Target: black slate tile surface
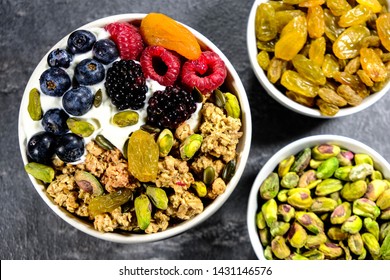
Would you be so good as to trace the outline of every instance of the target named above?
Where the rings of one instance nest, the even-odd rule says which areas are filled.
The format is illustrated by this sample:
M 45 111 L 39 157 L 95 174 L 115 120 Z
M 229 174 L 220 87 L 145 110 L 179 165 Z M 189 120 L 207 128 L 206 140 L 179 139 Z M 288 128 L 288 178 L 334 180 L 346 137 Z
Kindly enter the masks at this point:
M 247 201 L 251 186 L 260 168 L 274 153 L 287 144 L 302 137 L 319 134 L 336 134 L 350 137 L 368 144 L 390 161 L 390 131 L 389 127 L 390 113 L 390 100 L 387 95 L 379 102 L 362 112 L 348 117 L 330 120 L 313 119 L 292 112 L 275 102 L 262 88 L 251 70 L 246 47 L 246 29 L 249 12 L 253 2 L 248 0 L 168 0 L 164 1 L 146 0 L 89 0 L 85 1 L 67 0 L 1 0 L 0 5 L 0 140 L 0 259 L 256 259 L 247 234 L 246 219 Z M 133 245 L 116 244 L 91 237 L 75 229 L 56 216 L 43 201 L 33 187 L 23 169 L 18 142 L 18 115 L 21 98 L 29 77 L 40 60 L 57 41 L 75 29 L 89 22 L 105 16 L 124 13 L 146 13 L 154 11 L 164 13 L 194 28 L 214 42 L 225 54 L 235 67 L 242 80 L 250 102 L 254 129 L 250 157 L 242 178 L 230 198 L 220 210 L 205 222 L 183 234 L 169 239 L 149 244 Z

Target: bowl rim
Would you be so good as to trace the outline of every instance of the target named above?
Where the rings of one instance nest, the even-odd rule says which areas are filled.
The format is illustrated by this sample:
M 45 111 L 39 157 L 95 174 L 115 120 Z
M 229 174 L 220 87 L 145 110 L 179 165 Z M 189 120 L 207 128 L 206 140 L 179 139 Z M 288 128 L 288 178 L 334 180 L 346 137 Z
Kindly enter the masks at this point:
M 258 259 L 262 260 L 266 260 L 263 254 L 263 247 L 260 241 L 256 224 L 255 217 L 259 207 L 258 203 L 259 189 L 261 184 L 268 175 L 275 169 L 279 162 L 290 155 L 295 155 L 304 148 L 313 146 L 324 143 L 333 143 L 349 149 L 354 153 L 363 152 L 368 154 L 373 158 L 375 167 L 381 170 L 385 177 L 390 178 L 390 165 L 388 161 L 371 147 L 357 140 L 344 136 L 329 134 L 324 134 L 322 135 L 317 135 L 305 137 L 288 144 L 276 152 L 263 166 L 257 175 L 251 188 L 247 206 L 247 227 L 252 247 Z
M 334 116 L 328 116 L 322 115 L 318 109 L 309 108 L 290 99 L 276 88 L 268 79 L 264 71 L 257 62 L 257 52 L 255 30 L 255 19 L 257 6 L 262 3 L 268 2 L 270 0 L 255 0 L 251 8 L 247 25 L 247 46 L 250 63 L 253 71 L 256 77 L 262 86 L 271 97 L 280 104 L 297 113 L 311 117 L 325 119 L 329 119 L 347 116 L 361 111 L 369 107 L 382 98 L 386 93 L 390 92 L 390 83 L 389 81 L 383 89 L 365 98 L 360 105 L 353 107 L 340 108 L 340 111 Z M 386 1 L 390 4 L 389 0 Z
M 249 103 L 245 89 L 240 78 L 232 64 L 217 46 L 202 34 L 194 29 L 180 22 L 191 31 L 200 42 L 219 55 L 225 63 L 228 72 L 232 77 L 232 85 L 236 90 L 242 111 L 241 115 L 243 136 L 240 140 L 239 146 L 243 149 L 238 153 L 237 162 L 237 168 L 235 174 L 229 183 L 226 191 L 205 208 L 203 212 L 192 218 L 164 231 L 151 234 L 119 233 L 115 232 L 107 232 L 103 233 L 96 230 L 91 225 L 72 214 L 55 203 L 47 194 L 43 185 L 38 182 L 35 178 L 28 174 L 31 182 L 40 196 L 51 210 L 63 220 L 75 228 L 89 235 L 99 239 L 118 243 L 131 244 L 153 242 L 166 239 L 180 234 L 200 224 L 210 217 L 221 208 L 237 186 L 245 168 L 248 158 L 251 144 L 252 132 L 252 123 Z M 27 83 L 20 103 L 18 119 L 18 134 L 19 146 L 24 165 L 28 163 L 26 153 L 26 147 L 24 142 L 26 138 L 25 134 L 22 128 L 23 123 L 22 116 L 22 111 L 26 108 L 28 101 L 26 97 L 35 80 L 39 78 L 42 69 L 46 62 L 45 60 L 48 54 L 65 40 L 74 31 L 74 29 L 55 44 L 42 58 L 32 73 Z M 113 15 L 92 21 L 76 29 L 96 27 L 101 27 L 109 23 L 116 21 L 126 21 L 141 20 L 148 14 L 142 13 L 128 13 Z

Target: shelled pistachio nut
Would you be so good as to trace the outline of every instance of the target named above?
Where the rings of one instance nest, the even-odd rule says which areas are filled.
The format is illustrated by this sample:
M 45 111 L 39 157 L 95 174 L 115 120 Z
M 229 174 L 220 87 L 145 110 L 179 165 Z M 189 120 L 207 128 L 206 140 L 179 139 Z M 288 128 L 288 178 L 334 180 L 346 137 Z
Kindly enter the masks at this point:
M 207 194 L 207 187 L 204 183 L 200 181 L 197 181 L 195 182 L 191 185 L 195 190 L 199 197 L 205 197 Z
M 290 188 L 294 188 L 298 185 L 299 177 L 295 172 L 288 172 L 287 174 L 283 176 L 281 181 L 280 183 L 282 187 L 292 189 Z M 277 175 L 275 172 L 274 175 L 275 173 L 277 177 Z
M 268 200 L 276 197 L 279 191 L 279 178 L 277 173 L 273 172 L 264 180 L 260 187 L 259 192 L 260 190 L 260 195 L 263 199 Z
M 226 111 L 228 116 L 235 118 L 240 118 L 241 112 L 241 111 L 238 99 L 237 98 L 235 95 L 228 92 L 229 93 L 225 93 L 226 101 L 224 107 Z
M 291 246 L 298 249 L 303 247 L 304 246 L 305 246 L 307 239 L 307 234 L 305 229 L 298 223 L 294 222 L 291 226 L 288 232 L 287 239 Z
M 362 239 L 365 246 L 368 250 L 373 258 L 376 259 L 380 256 L 380 246 L 378 241 L 375 237 L 375 236 L 370 233 L 363 233 L 362 235 Z
M 376 202 L 376 205 L 382 210 L 386 210 L 384 209 L 390 208 L 390 189 L 387 189 L 379 196 Z
M 296 220 L 303 226 L 312 233 L 317 234 L 324 231 L 324 224 L 322 220 L 315 214 L 311 212 L 309 212 L 297 211 L 295 215 Z
M 291 205 L 287 204 L 282 204 L 278 206 L 278 208 L 277 212 L 278 216 L 281 216 L 284 222 L 290 222 L 290 221 L 295 215 L 295 210 Z
M 340 147 L 336 146 L 337 145 L 325 144 L 321 144 L 316 146 L 312 149 L 312 155 L 315 160 L 324 160 L 328 159 L 332 157 L 336 157 L 340 152 Z
M 372 159 L 369 155 L 365 154 L 360 154 L 356 153 L 354 157 L 355 163 L 357 165 L 365 163 L 373 166 L 374 164 Z
M 93 134 L 93 133 L 95 130 L 94 126 L 90 123 L 86 121 L 81 120 L 74 118 L 68 118 L 66 122 L 66 123 L 68 127 L 73 133 L 78 135 L 82 137 L 88 137 Z
M 270 232 L 268 228 L 263 228 L 265 229 L 260 229 L 259 232 L 260 240 L 261 244 L 265 247 L 269 245 L 270 245 L 271 240 L 271 236 Z
M 332 157 L 328 159 L 327 159 L 323 162 L 320 165 L 317 169 L 316 176 L 317 178 L 322 179 L 326 179 L 331 177 L 338 168 L 339 166 L 339 162 L 336 157 Z
M 357 199 L 363 197 L 367 190 L 367 185 L 366 181 L 362 180 L 357 180 L 359 181 L 351 182 L 347 182 L 344 186 L 340 193 L 343 199 L 352 202 Z
M 336 178 L 345 181 L 349 181 L 349 177 L 350 171 L 351 171 L 353 167 L 351 166 L 341 166 L 335 171 L 334 176 Z
M 291 254 L 291 252 L 288 246 L 287 246 L 285 238 L 281 236 L 277 236 L 271 241 L 271 245 L 272 253 L 279 259 L 283 259 L 287 257 Z
M 202 135 L 198 134 L 192 134 L 185 139 L 180 146 L 180 154 L 182 159 L 184 160 L 188 160 L 192 158 L 199 149 L 201 146 L 203 139 Z
M 379 235 L 380 229 L 379 231 L 379 226 L 378 222 L 370 218 L 366 218 L 363 220 L 364 226 L 369 233 L 373 234 L 376 239 L 379 240 Z
M 327 231 L 327 235 L 333 240 L 342 241 L 342 240 L 346 240 L 348 238 L 349 234 L 342 230 L 341 228 L 337 227 L 332 227 Z
M 309 148 L 307 148 L 302 151 L 302 152 L 298 154 L 294 162 L 291 167 L 290 171 L 294 172 L 298 174 L 301 174 L 306 168 L 309 165 L 311 157 L 311 149 Z
M 350 166 L 352 165 L 352 161 L 354 158 L 354 154 L 350 151 L 345 150 L 341 150 L 339 154 L 338 153 L 337 158 L 339 161 L 340 166 Z
M 277 199 L 281 202 L 287 202 L 287 195 L 289 190 L 285 189 L 282 190 L 281 189 L 277 195 Z
M 322 244 L 328 241 L 328 239 L 325 233 L 319 232 L 321 233 L 319 233 L 315 235 L 307 235 L 307 239 L 306 241 L 305 248 L 309 249 L 318 248 L 320 244 Z
M 385 222 L 387 223 L 383 223 L 380 227 L 379 241 L 381 242 L 385 239 L 387 235 L 390 235 L 390 222 Z
M 160 157 L 164 157 L 168 155 L 172 148 L 174 143 L 174 138 L 172 133 L 169 129 L 166 129 L 162 130 L 157 139 L 157 143 L 159 148 L 159 153 Z
M 146 188 L 146 194 L 154 205 L 155 205 L 155 207 L 162 210 L 166 210 L 168 206 L 168 198 L 166 193 L 164 189 L 158 187 L 148 186 Z
M 266 222 L 264 216 L 262 212 L 258 212 L 256 216 L 256 224 L 259 230 L 260 229 L 265 229 L 267 225 L 266 226 Z
M 343 251 L 341 247 L 335 243 L 327 242 L 328 243 L 324 243 L 319 246 L 319 250 L 326 256 L 324 257 L 335 258 L 336 258 L 342 255 L 343 253 Z
M 352 210 L 355 215 L 360 215 L 358 216 L 373 218 L 371 219 L 376 219 L 380 214 L 380 210 L 378 206 L 376 206 L 375 202 L 365 198 L 361 198 L 354 201 L 353 204 Z
M 316 186 L 315 193 L 316 195 L 321 196 L 325 196 L 337 191 L 341 190 L 343 187 L 343 185 L 341 181 L 337 179 L 329 178 L 324 180 Z
M 361 229 L 363 225 L 363 223 L 360 217 L 356 215 L 353 215 L 350 217 L 342 224 L 341 229 L 343 231 L 347 233 L 354 234 L 358 233 Z
M 152 206 L 149 200 L 147 195 L 143 194 L 142 194 L 134 199 L 134 206 L 137 219 L 138 226 L 141 230 L 145 230 L 149 225 L 151 221 Z
M 277 204 L 275 200 L 274 199 L 270 199 L 263 204 L 261 208 L 261 213 L 262 211 L 265 220 L 268 227 L 271 227 L 273 223 L 277 221 Z
M 372 165 L 366 163 L 363 163 L 356 165 L 351 169 L 350 173 L 349 178 L 351 181 L 364 180 L 367 176 L 371 175 L 374 170 Z
M 270 232 L 272 236 L 282 236 L 286 234 L 290 227 L 290 224 L 286 222 L 278 221 L 277 221 L 273 223 L 270 228 Z
M 373 201 L 376 201 L 379 197 L 385 190 L 387 186 L 387 183 L 383 180 L 372 180 L 367 186 L 367 190 L 364 196 L 364 197 L 369 199 Z M 389 203 L 388 202 L 390 208 L 390 201 Z
M 316 249 L 312 249 L 314 250 L 310 250 L 303 253 L 302 256 L 308 258 L 310 260 L 324 260 L 325 258 L 325 257 L 324 253 Z
M 345 222 L 351 215 L 352 211 L 351 208 L 351 204 L 347 202 L 343 202 L 343 203 L 337 206 L 333 211 L 330 217 L 331 224 L 341 224 Z
M 294 207 L 301 209 L 307 209 L 311 207 L 312 203 L 313 202 L 311 197 L 310 190 L 305 188 L 294 188 L 289 191 L 288 194 L 287 202 Z
M 112 123 L 120 127 L 125 127 L 134 125 L 138 123 L 139 118 L 139 114 L 135 111 L 122 111 L 115 114 L 112 119 Z
M 33 177 L 46 183 L 49 183 L 53 181 L 55 174 L 55 172 L 53 168 L 49 166 L 43 164 L 32 162 L 31 162 L 25 165 L 25 171 L 29 174 L 33 176 Z
M 316 171 L 314 170 L 308 170 L 301 175 L 298 182 L 298 187 L 302 188 L 306 188 L 311 189 L 316 187 L 322 180 L 317 178 L 316 175 Z
M 273 258 L 272 249 L 270 245 L 269 245 L 265 247 L 264 252 L 264 257 L 268 260 L 273 260 Z
M 380 248 L 380 255 L 382 259 L 386 260 L 390 260 L 390 235 L 388 235 L 384 240 Z
M 353 253 L 356 255 L 360 255 L 363 253 L 364 245 L 362 238 L 359 232 L 355 234 L 353 234 L 349 235 L 348 240 L 348 245 L 352 253 Z
M 336 201 L 331 198 L 323 197 L 320 197 L 313 199 L 313 202 L 310 208 L 310 211 L 317 213 L 320 212 L 329 212 L 334 210 L 337 206 L 337 201 Z
M 37 121 L 41 120 L 42 119 L 43 111 L 41 106 L 40 93 L 38 89 L 37 88 L 33 88 L 29 93 L 29 101 L 27 109 L 30 116 L 32 120 Z
M 295 161 L 295 156 L 292 155 L 290 156 L 279 163 L 278 168 L 278 175 L 281 177 L 285 176 L 290 170 L 291 167 Z

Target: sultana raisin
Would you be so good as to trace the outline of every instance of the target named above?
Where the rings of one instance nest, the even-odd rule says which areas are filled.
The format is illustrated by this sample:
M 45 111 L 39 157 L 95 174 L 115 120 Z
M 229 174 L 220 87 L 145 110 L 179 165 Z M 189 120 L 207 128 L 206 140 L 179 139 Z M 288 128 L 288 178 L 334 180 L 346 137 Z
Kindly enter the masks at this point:
M 348 27 L 356 25 L 363 24 L 371 17 L 372 13 L 372 11 L 367 7 L 363 5 L 358 5 L 344 14 L 340 17 L 339 23 L 338 21 L 339 26 L 344 27 Z
M 381 12 L 382 8 L 382 5 L 376 0 L 356 0 L 356 2 L 369 8 L 373 13 L 377 13 Z
M 132 196 L 132 192 L 130 189 L 124 188 L 126 189 L 121 189 L 115 192 L 99 196 L 93 197 L 90 202 L 88 206 L 89 213 L 93 216 L 94 216 L 108 212 L 110 212 L 114 210 L 127 202 Z
M 305 16 L 298 16 L 291 20 L 283 29 L 281 33 L 279 41 L 275 45 L 275 56 L 282 59 L 286 60 L 290 60 L 302 49 L 306 42 L 307 36 L 307 24 Z
M 270 62 L 268 67 L 267 76 L 270 82 L 272 83 L 276 83 L 280 78 L 282 74 L 283 68 L 285 67 L 286 61 L 273 57 Z
M 272 40 L 274 41 L 262 42 L 264 41 L 257 41 L 257 47 L 258 49 L 263 50 L 269 52 L 274 52 L 275 48 L 276 41 Z
M 307 29 L 308 33 L 311 38 L 318 38 L 322 36 L 324 34 L 325 28 L 324 14 L 323 10 L 321 6 L 313 6 L 315 7 L 310 7 L 308 8 L 307 19 Z
M 356 57 L 359 53 L 359 52 L 363 38 L 370 36 L 370 32 L 367 27 L 360 25 L 352 26 L 345 30 L 336 40 L 333 44 L 333 51 L 336 56 L 340 59 L 350 59 Z
M 333 89 L 327 88 L 324 87 L 324 88 L 319 89 L 318 94 L 321 99 L 330 104 L 333 104 L 339 107 L 342 107 L 347 105 L 347 101 L 342 97 L 336 93 Z
M 293 65 L 300 75 L 314 83 L 314 84 L 323 85 L 326 83 L 326 78 L 320 67 L 313 62 L 311 60 L 300 54 L 297 54 L 292 60 Z
M 350 60 L 346 65 L 344 69 L 344 71 L 350 74 L 354 74 L 355 73 L 359 70 L 361 65 L 360 61 L 360 57 L 359 56 Z
M 327 0 L 326 3 L 328 7 L 331 11 L 334 16 L 340 16 L 351 9 L 351 5 L 349 4 L 347 0 Z
M 336 115 L 339 111 L 339 107 L 333 104 L 328 103 L 321 99 L 317 99 L 316 104 L 319 108 L 321 113 L 326 116 L 332 116 Z
M 259 65 L 263 70 L 267 70 L 268 66 L 269 66 L 270 60 L 268 52 L 264 51 L 260 51 L 257 56 L 257 61 Z
M 275 14 L 277 29 L 278 33 L 282 33 L 281 32 L 286 25 L 294 18 L 299 16 L 303 16 L 306 14 L 300 10 L 286 10 L 284 11 L 277 11 Z
M 279 11 L 289 10 L 293 10 L 295 8 L 292 5 L 285 3 L 282 1 L 269 1 L 268 3 L 273 7 L 276 12 Z
M 328 9 L 324 9 L 325 30 L 325 33 L 328 38 L 333 42 L 334 42 L 345 29 L 339 26 L 337 22 L 338 22 L 338 18 L 334 16 L 330 10 Z
M 381 59 L 380 57 L 373 49 L 369 48 L 361 48 L 360 51 L 360 60 L 362 67 L 363 70 L 365 71 L 372 81 L 376 82 L 380 82 L 385 80 L 387 76 L 387 71 L 384 64 Z
M 376 21 L 377 31 L 382 44 L 389 52 L 390 50 L 390 13 L 385 13 L 381 15 L 380 15 Z
M 363 47 L 379 47 L 381 43 L 381 42 L 378 36 L 372 35 L 371 36 L 365 37 L 362 42 L 361 45 Z
M 335 75 L 334 74 L 339 72 L 340 70 L 340 68 L 338 62 L 334 56 L 330 54 L 326 54 L 324 58 L 324 61 L 322 65 L 322 70 L 324 74 L 327 78 L 331 78 Z
M 319 89 L 317 85 L 308 80 L 304 78 L 298 73 L 294 71 L 290 70 L 288 70 L 283 73 L 281 80 L 281 84 L 287 89 L 300 94 L 308 97 L 313 98 L 318 95 L 318 91 Z
M 299 7 L 311 7 L 320 6 L 324 4 L 325 2 L 325 0 L 307 0 L 298 4 Z
M 362 100 L 362 99 L 350 86 L 346 85 L 340 85 L 337 90 L 337 93 L 346 100 L 349 105 L 354 106 L 361 104 Z
M 359 70 L 358 69 L 357 74 L 362 82 L 367 86 L 372 87 L 374 84 L 370 77 L 367 74 L 364 70 Z
M 308 97 L 292 91 L 286 91 L 286 96 L 296 102 L 300 104 L 304 105 L 308 107 L 314 107 L 314 98 Z
M 275 11 L 273 7 L 269 4 L 267 3 L 261 3 L 257 8 L 255 22 L 256 38 L 261 41 L 269 41 L 275 38 L 277 34 L 276 22 L 275 15 Z
M 128 144 L 128 168 L 130 173 L 141 182 L 147 182 L 156 180 L 158 170 L 159 148 L 152 135 L 145 131 L 141 130 L 137 130 L 131 134 Z
M 369 94 L 369 92 L 366 87 L 364 83 L 360 80 L 358 76 L 349 74 L 350 73 L 344 72 L 338 72 L 333 75 L 333 78 L 341 84 L 350 86 L 353 90 L 357 92 L 359 96 L 363 98 L 367 97 Z
M 311 60 L 319 66 L 321 67 L 324 61 L 326 48 L 326 41 L 324 37 L 321 37 L 311 41 L 309 52 L 309 59 Z

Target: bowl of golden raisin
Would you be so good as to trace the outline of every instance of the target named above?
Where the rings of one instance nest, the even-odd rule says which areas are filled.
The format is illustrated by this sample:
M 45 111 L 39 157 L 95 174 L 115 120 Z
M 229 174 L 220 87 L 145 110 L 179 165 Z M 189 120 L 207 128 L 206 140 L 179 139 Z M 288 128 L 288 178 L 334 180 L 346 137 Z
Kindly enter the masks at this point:
M 294 111 L 311 117 L 324 118 L 341 117 L 361 111 L 376 102 L 390 90 L 390 24 L 389 1 L 381 0 L 289 0 L 277 1 L 255 0 L 248 20 L 247 41 L 250 61 L 256 76 L 268 94 L 281 104 Z
M 177 235 L 206 220 L 222 206 L 237 185 L 248 158 L 251 138 L 251 118 L 249 104 L 241 81 L 230 62 L 214 44 L 198 32 L 161 13 L 117 15 L 96 20 L 70 33 L 51 48 L 33 72 L 24 92 L 19 115 L 19 143 L 24 164 L 33 186 L 52 211 L 69 224 L 90 235 L 105 240 L 124 243 L 152 242 Z

